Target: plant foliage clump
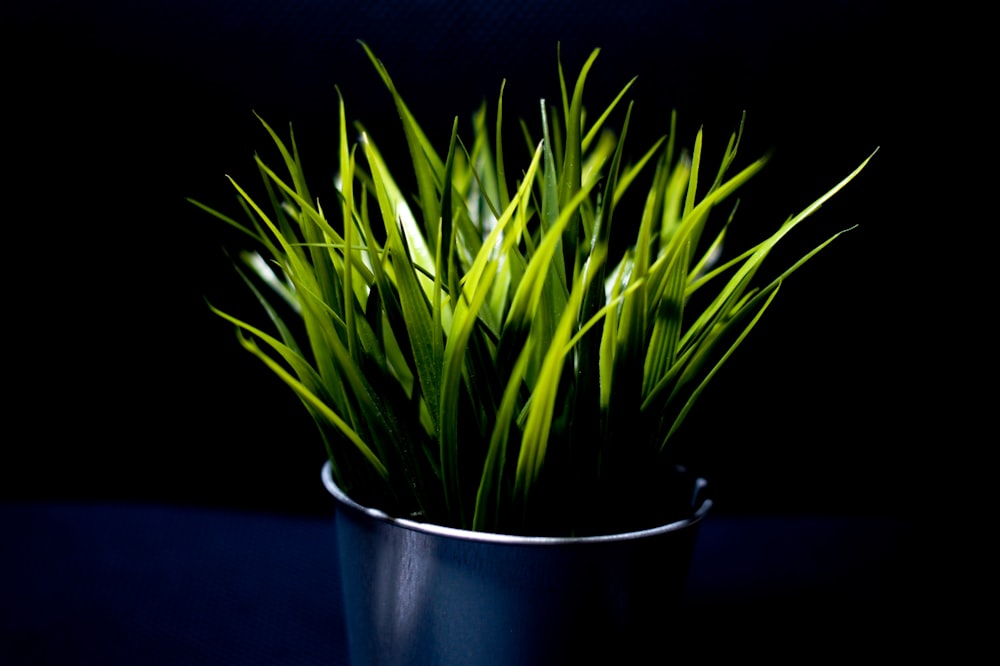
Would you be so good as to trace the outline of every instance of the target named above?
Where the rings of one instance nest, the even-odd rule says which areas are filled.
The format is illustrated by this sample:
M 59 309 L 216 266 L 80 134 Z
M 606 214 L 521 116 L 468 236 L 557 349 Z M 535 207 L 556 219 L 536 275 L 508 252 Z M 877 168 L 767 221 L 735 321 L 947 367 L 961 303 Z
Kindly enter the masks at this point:
M 675 146 L 676 115 L 668 132 L 627 164 L 624 149 L 632 106 L 619 110 L 632 81 L 591 121 L 583 107 L 584 84 L 599 51 L 593 51 L 570 87 L 559 62 L 560 104 L 541 103 L 538 128 L 521 123 L 524 160 L 509 161 L 510 138 L 503 133 L 503 85 L 490 123 L 485 104 L 473 117 L 471 143 L 461 140 L 457 118 L 445 151 L 431 144 L 380 61 L 362 44 L 396 105 L 409 151 L 414 196 L 406 195 L 367 129 L 348 126 L 343 98 L 340 103 L 337 199 L 322 203 L 310 193 L 293 134 L 287 141 L 262 121 L 281 156 L 282 171 L 257 158 L 264 194 L 257 198 L 233 181 L 247 221 L 239 221 L 201 203 L 195 204 L 250 235 L 258 247 L 241 255 L 252 271 L 241 271 L 270 318 L 270 329 L 214 309 L 238 328 L 240 342 L 294 390 L 319 427 L 338 485 L 355 500 L 393 515 L 467 529 L 558 536 L 626 531 L 671 518 L 657 510 L 670 493 L 670 442 L 700 394 L 770 305 L 784 279 L 839 235 L 833 235 L 759 287 L 753 279 L 774 246 L 854 177 L 868 162 L 757 244 L 726 259 L 720 255 L 736 207 L 734 193 L 765 165 L 765 157 L 734 170 L 743 123 L 712 170 L 705 162 L 700 130 L 689 152 Z M 612 257 L 611 242 L 615 224 L 630 234 L 626 251 Z M 634 197 L 637 219 L 615 220 L 624 197 Z M 606 123 L 615 112 L 625 116 L 619 132 Z

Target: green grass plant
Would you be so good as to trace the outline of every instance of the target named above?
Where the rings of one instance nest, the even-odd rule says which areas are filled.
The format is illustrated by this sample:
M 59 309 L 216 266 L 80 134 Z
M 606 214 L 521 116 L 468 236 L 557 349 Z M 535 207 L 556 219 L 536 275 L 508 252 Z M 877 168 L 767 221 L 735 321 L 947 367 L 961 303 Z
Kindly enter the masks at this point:
M 504 130 L 502 86 L 494 109 L 483 105 L 472 117 L 471 140 L 463 140 L 457 117 L 447 146 L 433 146 L 380 61 L 362 44 L 398 111 L 410 163 L 388 165 L 368 129 L 348 123 L 344 100 L 340 97 L 337 199 L 321 202 L 311 194 L 293 133 L 284 138 L 261 119 L 281 158 L 277 168 L 257 156 L 262 190 L 254 195 L 234 181 L 242 218 L 193 202 L 253 239 L 237 266 L 268 316 L 262 325 L 213 307 L 216 313 L 236 326 L 240 342 L 294 391 L 317 424 L 339 486 L 355 500 L 394 515 L 470 530 L 563 536 L 625 531 L 662 519 L 654 507 L 671 492 L 672 440 L 698 398 L 775 299 L 784 280 L 844 232 L 838 231 L 758 285 L 757 273 L 774 247 L 860 172 L 870 158 L 803 210 L 780 223 L 761 242 L 726 256 L 726 237 L 736 209 L 735 193 L 766 165 L 766 157 L 736 168 L 742 121 L 718 161 L 710 166 L 699 130 L 689 151 L 678 148 L 675 114 L 667 134 L 626 159 L 631 104 L 625 104 L 631 81 L 592 120 L 584 110 L 583 89 L 599 51 L 592 52 L 573 82 L 558 63 L 560 98 L 553 106 L 542 100 L 536 124 L 522 121 L 513 138 Z M 625 252 L 611 252 L 621 233 L 629 234 Z M 617 132 L 608 125 L 612 118 L 623 119 Z

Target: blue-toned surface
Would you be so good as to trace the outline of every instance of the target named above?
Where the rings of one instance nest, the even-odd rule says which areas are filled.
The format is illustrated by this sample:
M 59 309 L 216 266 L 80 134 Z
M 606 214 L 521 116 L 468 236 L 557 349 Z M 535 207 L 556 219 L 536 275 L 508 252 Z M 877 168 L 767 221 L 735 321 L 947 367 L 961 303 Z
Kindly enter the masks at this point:
M 0 595 L 0 663 L 4 666 L 82 664 L 213 664 L 345 664 L 346 654 L 333 522 L 325 518 L 158 506 L 13 504 L 0 507 Z M 709 515 L 700 531 L 688 592 L 689 617 L 678 627 L 664 627 L 664 651 L 704 657 L 739 655 L 811 663 L 811 657 L 857 651 L 898 656 L 928 649 L 930 612 L 936 613 L 936 576 L 912 526 L 884 518 L 820 517 L 730 517 Z
M 36 506 L 2 508 L 0 519 L 5 534 L 0 550 L 0 664 L 335 664 L 344 659 L 333 525 L 324 521 L 271 515 L 138 506 Z

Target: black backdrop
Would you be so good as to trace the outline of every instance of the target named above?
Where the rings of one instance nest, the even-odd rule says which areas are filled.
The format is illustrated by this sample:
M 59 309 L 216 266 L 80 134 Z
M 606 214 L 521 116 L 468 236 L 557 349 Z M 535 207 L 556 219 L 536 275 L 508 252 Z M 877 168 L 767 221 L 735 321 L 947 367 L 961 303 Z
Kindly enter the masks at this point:
M 237 346 L 232 328 L 206 311 L 205 299 L 243 313 L 254 306 L 232 273 L 222 247 L 239 248 L 239 238 L 184 202 L 187 195 L 224 206 L 233 199 L 224 174 L 251 181 L 253 151 L 269 149 L 252 109 L 279 128 L 292 121 L 314 179 L 332 175 L 338 85 L 352 119 L 362 119 L 389 144 L 399 136 L 391 104 L 356 40 L 369 42 L 433 136 L 444 136 L 456 114 L 464 119 L 506 79 L 505 110 L 511 117 L 534 114 L 539 96 L 556 96 L 556 44 L 573 73 L 594 46 L 604 49 L 588 82 L 593 107 L 637 74 L 634 136 L 649 140 L 667 129 L 670 110 L 678 109 L 685 144 L 701 124 L 716 149 L 747 111 L 744 161 L 773 148 L 774 161 L 745 194 L 740 215 L 749 232 L 780 221 L 831 186 L 880 145 L 871 167 L 816 218 L 792 250 L 846 225 L 860 224 L 794 278 L 687 424 L 684 440 L 697 445 L 690 459 L 711 478 L 723 512 L 908 512 L 921 506 L 931 462 L 913 441 L 935 435 L 944 425 L 940 398 L 921 361 L 935 316 L 913 317 L 924 308 L 909 261 L 937 214 L 933 188 L 922 189 L 928 147 L 917 134 L 927 65 L 936 57 L 912 47 L 912 18 L 892 13 L 888 2 L 771 0 L 459 2 L 448 0 L 346 2 L 193 0 L 79 3 L 4 3 L 3 23 L 5 197 L 3 208 L 5 384 L 5 438 L 0 459 L 1 494 L 9 498 L 172 502 L 311 513 L 328 506 L 318 481 L 322 450 L 308 418 L 291 394 Z

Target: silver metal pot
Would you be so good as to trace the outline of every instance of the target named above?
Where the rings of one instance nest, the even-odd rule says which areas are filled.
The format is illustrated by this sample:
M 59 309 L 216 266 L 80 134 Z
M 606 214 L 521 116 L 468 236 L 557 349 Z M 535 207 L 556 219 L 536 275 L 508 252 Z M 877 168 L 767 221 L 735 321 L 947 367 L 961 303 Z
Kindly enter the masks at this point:
M 615 535 L 573 538 L 522 537 L 461 530 L 392 517 L 354 502 L 335 485 L 328 462 L 322 472 L 323 483 L 335 499 L 335 519 L 342 590 L 351 663 L 357 666 L 415 665 L 580 664 L 615 658 L 615 664 L 662 649 L 681 607 L 698 524 L 711 506 L 703 479 L 691 477 L 691 517 L 648 530 Z

